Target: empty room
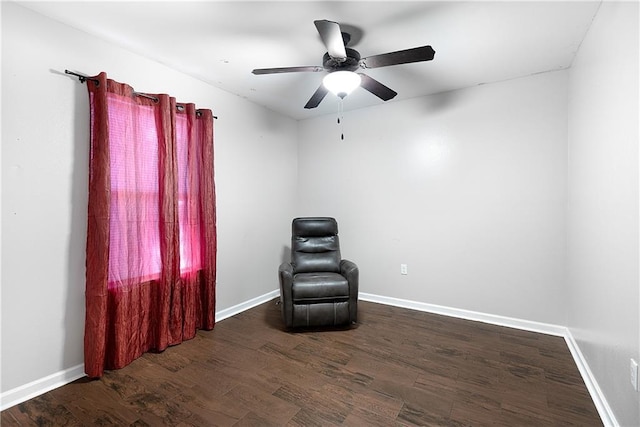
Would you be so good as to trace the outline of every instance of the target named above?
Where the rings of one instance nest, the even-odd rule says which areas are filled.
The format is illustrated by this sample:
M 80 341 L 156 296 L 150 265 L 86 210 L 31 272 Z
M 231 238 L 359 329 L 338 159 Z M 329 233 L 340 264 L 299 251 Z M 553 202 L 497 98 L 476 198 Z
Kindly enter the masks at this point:
M 640 359 L 640 108 L 640 9 L 638 1 L 279 1 L 1 2 L 1 218 L 1 425 L 579 425 L 640 426 L 638 363 Z M 332 274 L 305 270 L 301 265 L 328 266 L 308 259 L 330 246 Z M 344 75 L 354 85 L 336 89 L 330 84 Z M 141 179 L 134 190 L 124 179 Z M 153 149 L 135 144 L 153 139 Z

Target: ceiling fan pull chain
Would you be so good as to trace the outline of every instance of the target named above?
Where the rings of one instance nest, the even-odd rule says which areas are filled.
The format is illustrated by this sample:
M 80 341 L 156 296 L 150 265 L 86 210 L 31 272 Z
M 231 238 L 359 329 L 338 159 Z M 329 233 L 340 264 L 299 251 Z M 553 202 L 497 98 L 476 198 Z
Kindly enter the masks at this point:
M 339 112 L 337 122 L 341 127 L 341 140 L 344 140 L 344 115 L 343 102 L 343 98 L 339 98 Z

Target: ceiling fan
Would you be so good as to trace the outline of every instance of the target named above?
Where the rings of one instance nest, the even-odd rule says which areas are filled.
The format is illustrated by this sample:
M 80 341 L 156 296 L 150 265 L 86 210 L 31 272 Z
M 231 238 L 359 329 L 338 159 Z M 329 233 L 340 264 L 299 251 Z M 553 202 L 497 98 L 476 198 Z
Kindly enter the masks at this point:
M 339 24 L 335 22 L 326 20 L 316 20 L 314 23 L 327 50 L 323 57 L 322 66 L 303 66 L 255 69 L 251 72 L 257 75 L 296 72 L 328 72 L 319 88 L 315 92 L 303 108 L 307 109 L 316 108 L 328 93 L 330 91 L 343 98 L 355 88 L 361 86 L 384 101 L 394 98 L 398 94 L 383 84 L 363 73 L 354 73 L 360 68 L 368 69 L 432 60 L 436 52 L 430 46 L 424 46 L 361 58 L 360 54 L 355 50 L 347 47 L 351 37 L 348 33 L 342 32 Z M 346 86 L 333 88 L 332 81 L 341 85 L 344 81 Z

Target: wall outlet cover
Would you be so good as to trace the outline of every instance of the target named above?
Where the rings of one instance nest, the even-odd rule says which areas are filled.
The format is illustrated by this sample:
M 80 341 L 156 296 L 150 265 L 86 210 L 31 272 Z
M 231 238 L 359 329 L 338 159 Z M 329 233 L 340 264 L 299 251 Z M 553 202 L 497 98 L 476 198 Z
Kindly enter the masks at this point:
M 630 359 L 630 380 L 633 387 L 635 391 L 638 391 L 638 364 L 634 359 Z

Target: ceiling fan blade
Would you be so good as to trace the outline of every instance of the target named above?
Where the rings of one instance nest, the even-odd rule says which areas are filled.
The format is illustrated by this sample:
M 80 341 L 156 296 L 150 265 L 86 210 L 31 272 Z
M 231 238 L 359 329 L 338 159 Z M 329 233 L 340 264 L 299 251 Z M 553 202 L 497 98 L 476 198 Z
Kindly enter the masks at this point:
M 281 73 L 300 72 L 319 72 L 324 70 L 323 67 L 317 66 L 299 66 L 297 67 L 287 67 L 273 68 L 255 69 L 251 72 L 256 75 L 269 74 Z
M 395 97 L 397 93 L 391 89 L 374 79 L 364 74 L 359 74 L 361 77 L 361 86 L 365 89 L 378 97 L 384 101 L 387 101 Z
M 340 27 L 338 23 L 326 20 L 316 20 L 314 23 L 317 29 L 330 57 L 339 62 L 342 62 L 346 60 L 347 56 Z
M 423 46 L 414 48 L 377 55 L 364 58 L 360 61 L 364 66 L 366 68 L 375 68 L 401 64 L 433 60 L 435 52 L 431 46 Z
M 305 109 L 309 109 L 316 108 L 324 98 L 327 95 L 328 91 L 323 84 L 321 84 L 312 96 L 304 107 Z

